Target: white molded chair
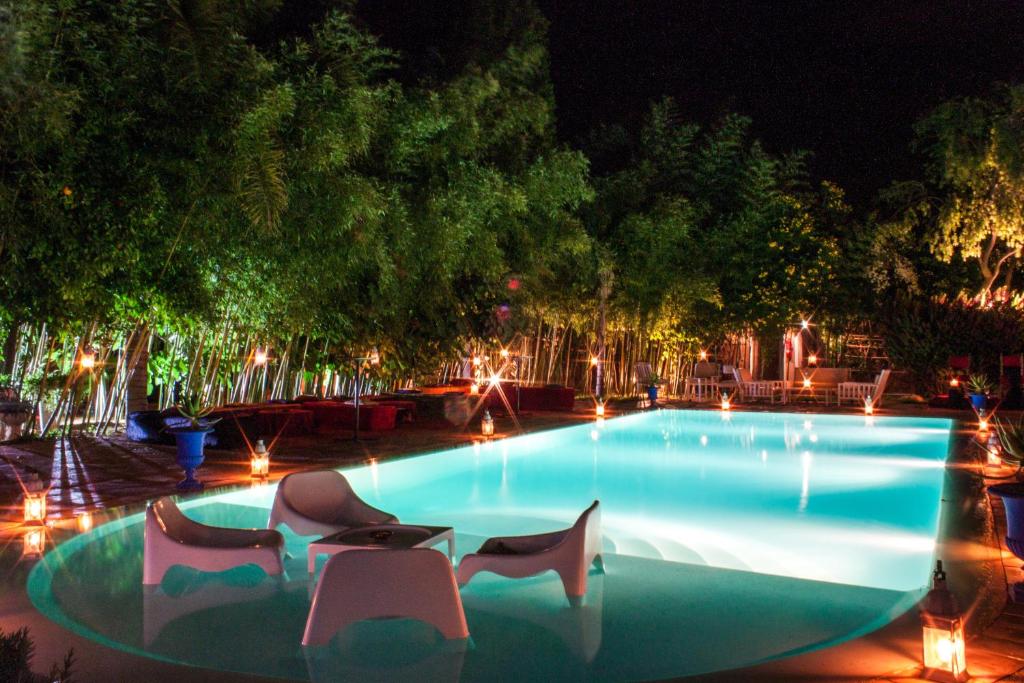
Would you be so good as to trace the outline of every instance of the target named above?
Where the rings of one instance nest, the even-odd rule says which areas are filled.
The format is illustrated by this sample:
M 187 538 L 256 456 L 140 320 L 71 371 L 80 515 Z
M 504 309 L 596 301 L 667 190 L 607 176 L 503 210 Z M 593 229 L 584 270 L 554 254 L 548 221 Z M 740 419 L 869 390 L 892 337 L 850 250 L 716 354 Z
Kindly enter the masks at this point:
M 461 558 L 458 569 L 458 583 L 465 586 L 476 573 L 487 571 L 511 578 L 523 578 L 536 575 L 548 570 L 554 570 L 559 574 L 570 604 L 578 604 L 586 592 L 588 571 L 595 559 L 603 569 L 601 561 L 602 544 L 599 503 L 596 499 L 569 529 L 545 534 L 489 538 L 477 552 Z
M 279 483 L 267 528 L 273 529 L 284 523 L 296 534 L 302 536 L 314 535 L 325 536 L 355 527 L 380 524 L 398 523 L 398 519 L 393 515 L 373 507 L 361 500 L 343 475 L 333 470 L 318 470 L 288 474 Z
M 870 397 L 874 407 L 881 407 L 882 399 L 891 371 L 890 369 L 883 369 L 876 378 L 875 382 L 842 382 L 837 385 L 837 404 L 841 405 L 844 400 L 863 403 Z
M 333 555 L 326 563 L 314 594 L 302 642 L 303 646 L 324 645 L 340 630 L 358 621 L 387 617 L 409 617 L 431 624 L 447 639 L 467 639 L 469 634 L 460 596 L 450 562 L 444 554 L 429 548 L 406 549 L 357 549 Z
M 143 585 L 159 585 L 170 566 L 182 565 L 209 572 L 221 571 L 248 564 L 255 564 L 272 576 L 283 574 L 282 553 L 284 537 L 278 531 L 259 529 L 237 529 L 208 526 L 194 521 L 185 516 L 171 498 L 163 497 L 148 506 L 145 519 Z
M 733 372 L 740 396 L 744 400 L 767 399 L 774 403 L 776 394 L 785 401 L 785 382 L 777 380 L 754 380 L 748 368 L 734 367 Z

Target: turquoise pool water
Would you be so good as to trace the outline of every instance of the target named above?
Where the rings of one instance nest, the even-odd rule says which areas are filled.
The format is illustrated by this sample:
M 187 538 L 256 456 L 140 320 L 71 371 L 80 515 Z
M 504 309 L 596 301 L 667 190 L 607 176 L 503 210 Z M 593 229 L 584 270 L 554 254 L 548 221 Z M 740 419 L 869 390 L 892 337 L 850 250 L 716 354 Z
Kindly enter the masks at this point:
M 173 662 L 301 680 L 628 680 L 664 678 L 738 667 L 836 643 L 882 626 L 916 603 L 927 581 L 933 557 L 951 423 L 947 420 L 695 411 L 658 411 L 345 470 L 361 497 L 408 523 L 454 526 L 458 556 L 471 552 L 488 536 L 539 532 L 566 526 L 595 498 L 602 500 L 606 573 L 593 574 L 584 606 L 571 609 L 553 572 L 519 582 L 481 574 L 461 591 L 473 642 L 465 652 L 453 652 L 430 627 L 406 620 L 367 622 L 345 631 L 330 647 L 305 650 L 299 645 L 310 602 L 304 548 L 311 539 L 287 534 L 289 580 L 281 584 L 248 567 L 211 576 L 180 567 L 170 572 L 159 592 L 142 591 L 142 515 L 120 519 L 66 542 L 47 555 L 29 577 L 29 592 L 35 605 L 56 622 L 114 647 Z M 264 487 L 199 498 L 183 506 L 190 517 L 213 525 L 264 526 L 275 489 Z

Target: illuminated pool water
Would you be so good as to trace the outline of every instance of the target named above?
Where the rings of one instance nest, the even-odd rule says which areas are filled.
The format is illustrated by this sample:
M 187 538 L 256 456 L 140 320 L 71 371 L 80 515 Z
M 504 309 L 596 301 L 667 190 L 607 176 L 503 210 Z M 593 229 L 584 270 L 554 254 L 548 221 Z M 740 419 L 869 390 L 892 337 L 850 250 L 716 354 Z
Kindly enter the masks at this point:
M 481 574 L 461 590 L 473 644 L 465 653 L 452 652 L 429 626 L 407 621 L 367 622 L 347 630 L 328 648 L 303 651 L 300 641 L 310 600 L 304 548 L 311 539 L 288 535 L 288 581 L 281 584 L 248 567 L 213 576 L 178 567 L 170 572 L 159 592 L 142 591 L 142 515 L 130 516 L 63 543 L 36 567 L 29 579 L 29 594 L 39 610 L 72 630 L 120 649 L 184 664 L 297 679 L 538 680 L 633 680 L 671 677 L 738 667 L 840 642 L 884 625 L 917 602 L 928 579 L 933 557 L 951 422 L 947 420 L 778 414 L 658 411 L 347 470 L 346 475 L 363 498 L 408 522 L 455 527 L 458 557 L 473 551 L 486 536 L 540 532 L 566 526 L 596 497 L 603 503 L 605 575 L 593 574 L 584 606 L 570 608 L 554 573 L 519 582 Z M 264 526 L 275 489 L 265 487 L 200 498 L 185 506 L 188 516 L 214 525 Z

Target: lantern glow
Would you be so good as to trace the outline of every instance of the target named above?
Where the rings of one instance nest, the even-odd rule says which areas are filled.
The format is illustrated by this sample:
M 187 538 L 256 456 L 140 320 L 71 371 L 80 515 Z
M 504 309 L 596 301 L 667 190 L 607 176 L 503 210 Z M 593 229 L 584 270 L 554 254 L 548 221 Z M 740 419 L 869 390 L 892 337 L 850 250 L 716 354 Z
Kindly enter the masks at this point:
M 40 557 L 43 553 L 45 549 L 46 533 L 44 528 L 35 528 L 27 531 L 23 537 L 23 545 L 22 556 L 29 558 Z
M 595 409 L 595 416 L 602 419 L 605 415 L 605 407 L 602 402 L 598 402 Z
M 731 402 L 729 397 L 727 393 L 723 393 L 721 400 L 721 408 L 723 411 L 727 411 L 731 409 Z
M 47 495 L 45 491 L 39 492 L 34 492 L 26 491 L 24 494 L 24 503 L 23 518 L 25 523 L 41 523 L 45 521 L 47 504 Z
M 708 358 L 708 354 L 706 350 L 701 350 L 699 353 L 699 359 L 702 361 L 706 361 Z
M 946 586 L 946 576 L 940 559 L 933 574 L 933 586 L 921 604 L 921 612 L 924 679 L 957 683 L 967 680 L 966 652 L 963 620 L 953 596 Z
M 808 356 L 807 360 L 809 365 L 816 365 L 818 361 L 818 359 L 817 355 L 812 353 Z
M 490 376 L 489 381 L 490 385 L 497 385 L 501 382 L 501 378 L 500 373 L 495 373 Z
M 250 458 L 250 475 L 252 478 L 261 479 L 268 477 L 269 471 L 270 457 L 262 439 L 258 439 Z
M 94 350 L 90 347 L 86 347 L 82 350 L 79 362 L 80 368 L 83 370 L 90 370 L 94 369 L 96 361 L 96 355 Z
M 500 352 L 500 356 L 504 359 L 505 359 L 509 358 L 510 354 L 510 353 L 507 349 L 503 348 L 502 348 Z
M 593 355 L 590 358 L 590 364 L 593 366 L 597 366 L 600 362 L 598 357 Z
M 978 427 L 978 431 L 984 432 L 988 431 L 989 426 L 989 422 L 987 418 L 983 417 L 979 417 Z
M 479 393 L 479 385 L 477 382 L 473 382 L 470 386 L 470 394 L 473 395 L 478 395 Z
M 267 351 L 261 348 L 257 348 L 254 353 L 253 359 L 254 365 L 265 365 L 268 360 Z
M 873 415 L 873 401 L 871 397 L 864 398 L 864 411 L 865 415 Z
M 481 358 L 477 356 L 473 356 L 472 361 L 473 366 L 479 366 L 483 363 Z
M 93 517 L 91 512 L 83 512 L 76 516 L 76 527 L 79 533 L 87 532 L 93 528 Z
M 959 383 L 959 379 L 956 377 L 952 377 L 949 381 L 949 386 L 955 388 L 959 387 L 960 381 Z
M 802 319 L 800 324 L 802 329 L 805 330 L 809 329 L 809 321 L 805 319 Z
M 804 389 L 809 389 L 812 387 L 812 383 L 810 378 L 806 377 L 802 380 L 802 385 Z
M 492 417 L 486 409 L 484 415 L 481 421 L 481 432 L 482 436 L 489 437 L 493 436 L 494 432 L 494 422 Z

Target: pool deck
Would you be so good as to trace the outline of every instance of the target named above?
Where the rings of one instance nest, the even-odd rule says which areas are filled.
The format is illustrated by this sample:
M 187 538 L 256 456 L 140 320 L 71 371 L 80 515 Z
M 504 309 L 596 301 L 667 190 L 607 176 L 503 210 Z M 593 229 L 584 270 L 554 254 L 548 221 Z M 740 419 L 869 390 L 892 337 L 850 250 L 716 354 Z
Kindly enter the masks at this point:
M 28 625 L 36 644 L 35 668 L 40 672 L 75 648 L 75 681 L 248 681 L 254 678 L 172 665 L 119 652 L 73 634 L 45 619 L 30 603 L 24 589 L 26 575 L 37 560 L 22 555 L 26 527 L 20 524 L 18 477 L 34 471 L 50 489 L 48 494 L 49 542 L 58 542 L 75 533 L 76 515 L 93 511 L 97 521 L 140 509 L 147 500 L 174 492 L 174 483 L 181 478 L 172 447 L 133 443 L 118 435 L 106 437 L 76 435 L 71 438 L 28 441 L 0 445 L 0 565 L 3 569 L 1 627 L 6 632 Z M 1024 580 L 1019 561 L 1005 547 L 1005 521 L 1000 500 L 985 494 L 983 475 L 999 475 L 983 468 L 980 450 L 970 445 L 976 434 L 967 428 L 955 432 L 942 513 L 939 554 L 944 558 L 954 592 L 969 615 L 968 665 L 973 681 L 1024 681 L 1024 605 L 1007 600 L 1007 584 Z M 919 681 L 920 626 L 913 611 L 877 631 L 844 644 L 748 668 L 687 678 L 691 681 Z M 451 448 L 481 438 L 474 432 L 448 426 L 411 424 L 385 434 L 369 434 L 357 443 L 349 430 L 307 437 L 282 438 L 273 449 L 271 480 L 302 469 L 341 466 Z M 250 485 L 245 453 L 211 450 L 199 474 L 210 490 Z M 592 403 L 580 401 L 575 413 L 536 413 L 521 417 L 523 431 L 539 431 L 593 420 Z M 893 403 L 877 414 L 969 419 L 967 411 L 939 411 L 918 405 Z M 792 412 L 856 414 L 854 410 L 792 404 L 736 408 Z M 511 420 L 496 418 L 498 437 L 515 434 Z M 634 403 L 609 404 L 609 416 L 635 409 Z M 670 402 L 662 405 L 669 408 L 699 408 L 703 406 Z

